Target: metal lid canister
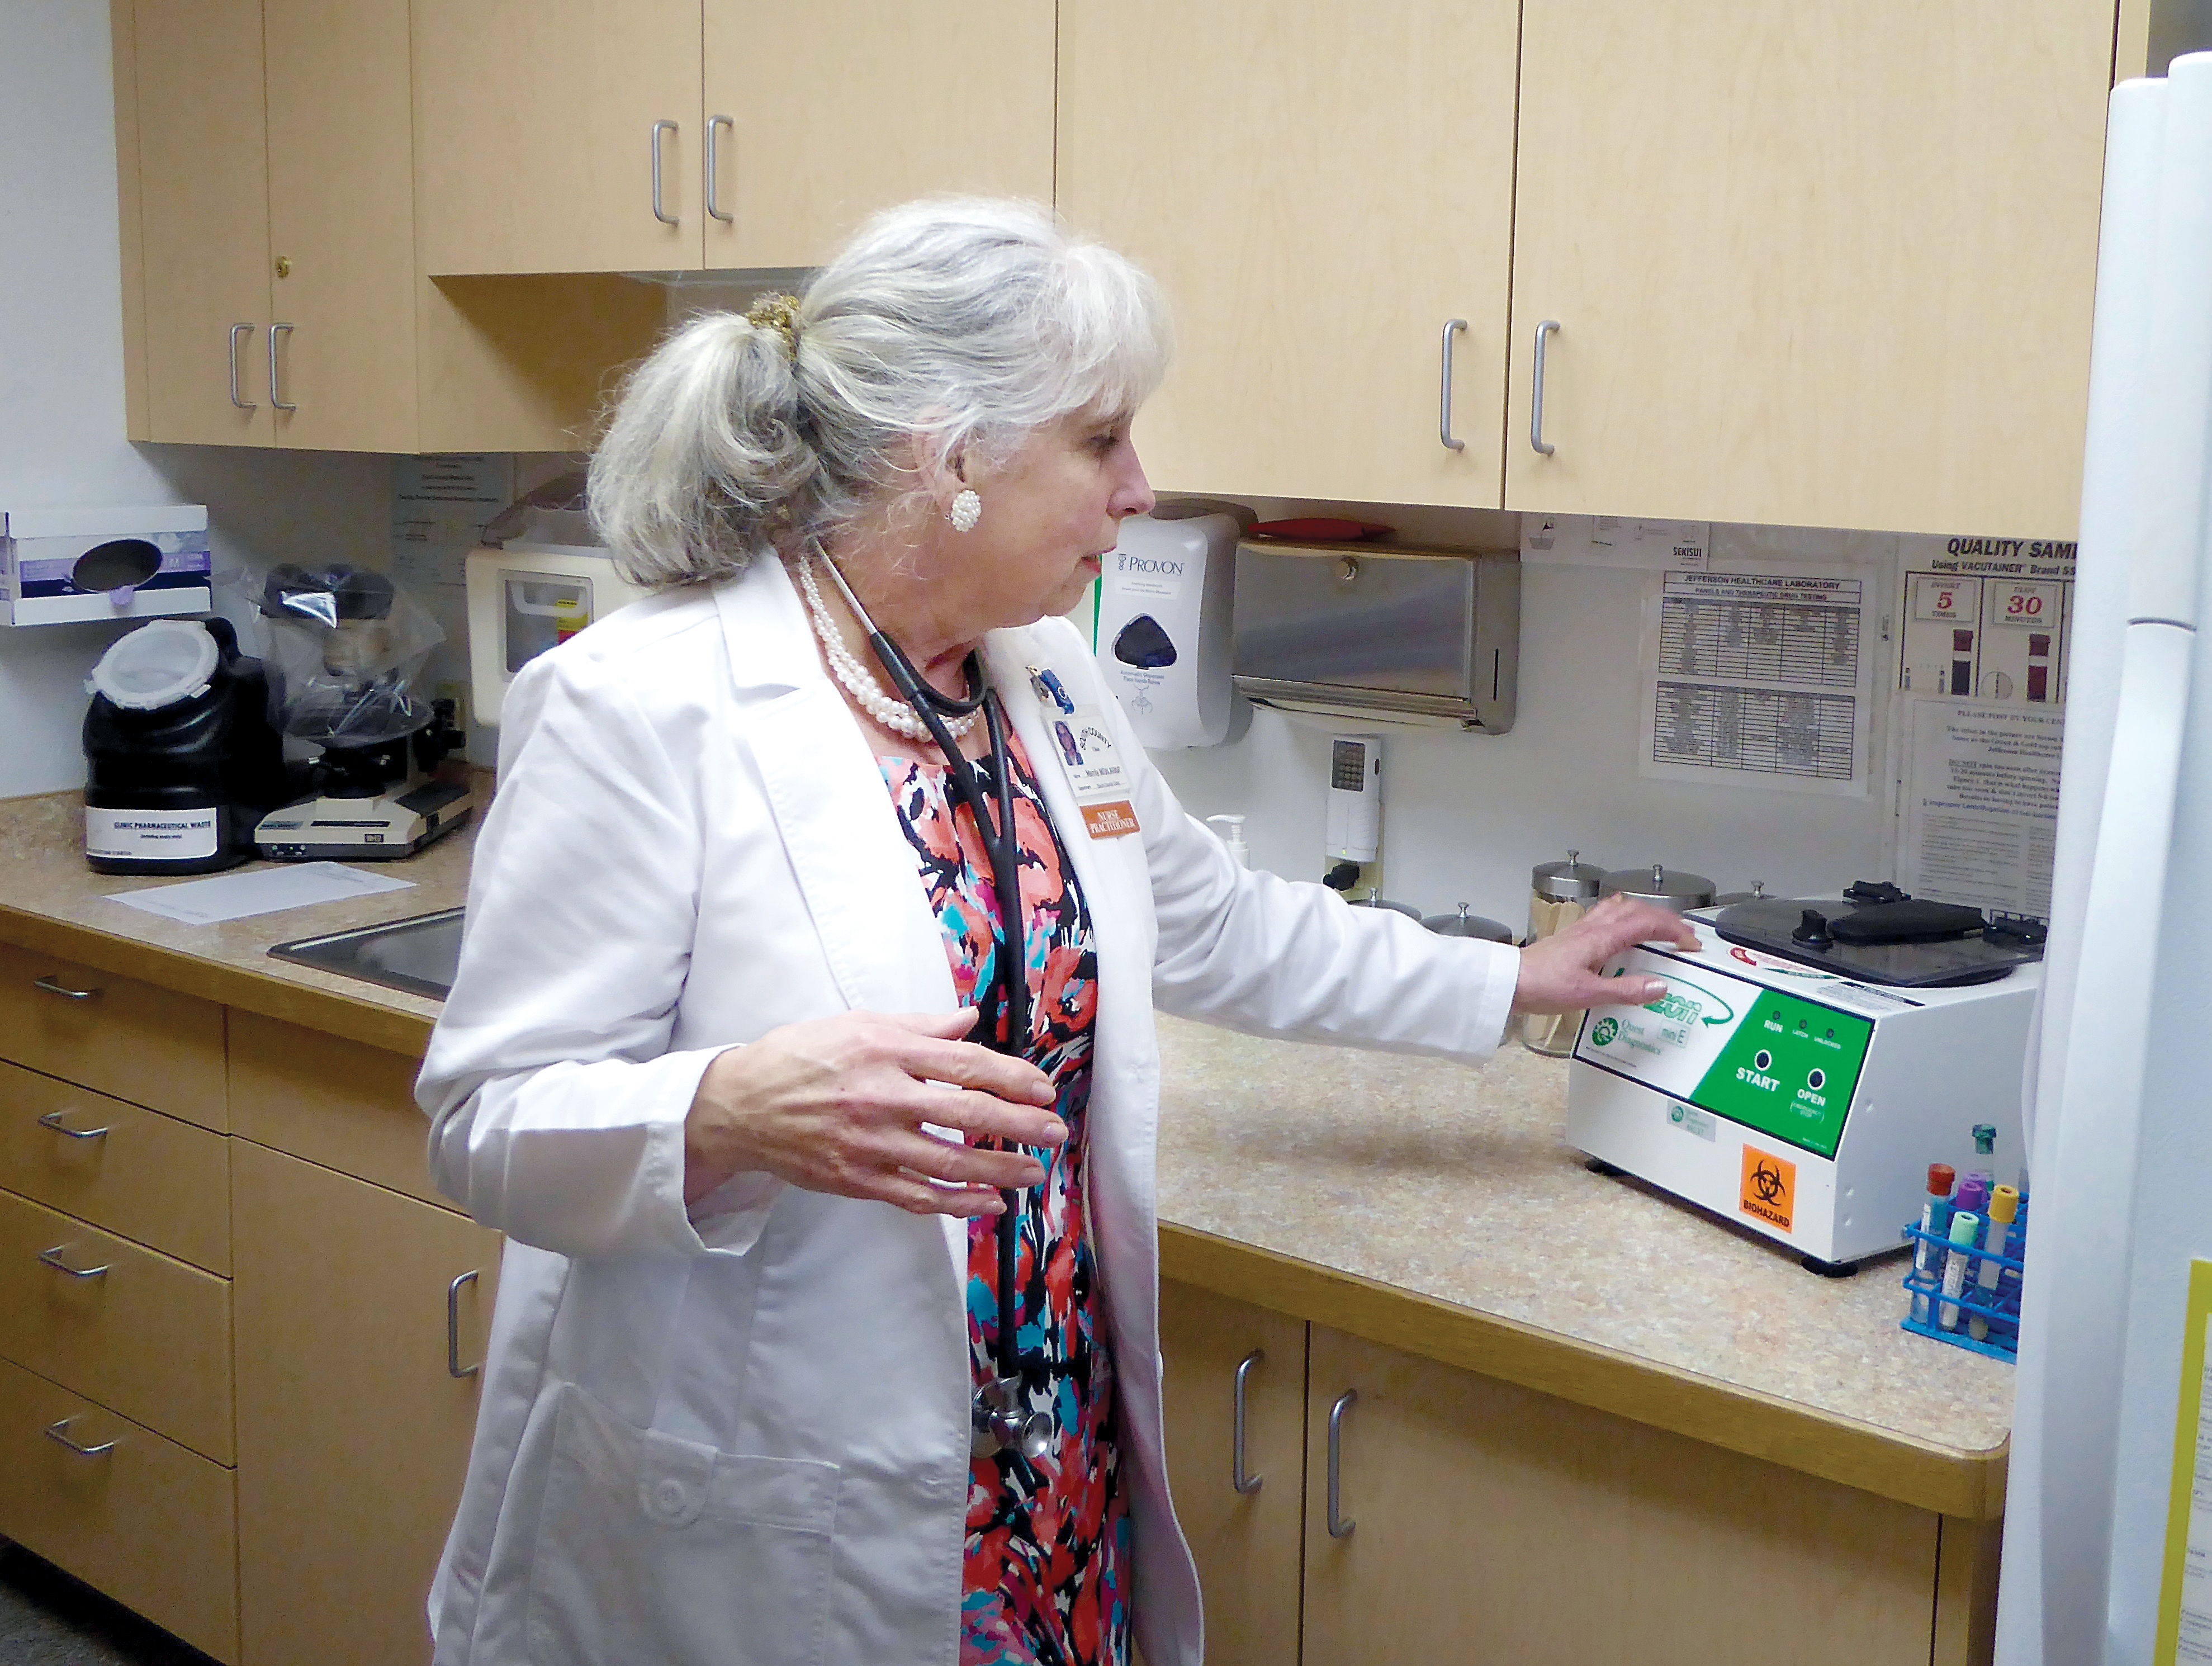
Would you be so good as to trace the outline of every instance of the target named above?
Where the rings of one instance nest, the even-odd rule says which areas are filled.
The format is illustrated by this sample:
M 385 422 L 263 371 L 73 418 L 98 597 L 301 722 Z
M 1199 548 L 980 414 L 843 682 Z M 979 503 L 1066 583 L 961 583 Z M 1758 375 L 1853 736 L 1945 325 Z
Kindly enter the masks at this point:
M 1604 874 L 1600 891 L 1602 896 L 1623 895 L 1633 900 L 1648 902 L 1680 914 L 1712 904 L 1717 887 L 1711 879 L 1686 871 L 1668 869 L 1656 862 L 1648 867 L 1626 868 Z
M 1588 902 L 1598 897 L 1606 873 L 1594 864 L 1580 862 L 1578 851 L 1570 849 L 1566 861 L 1550 861 L 1536 865 L 1532 870 L 1532 890 L 1535 896 L 1549 900 Z

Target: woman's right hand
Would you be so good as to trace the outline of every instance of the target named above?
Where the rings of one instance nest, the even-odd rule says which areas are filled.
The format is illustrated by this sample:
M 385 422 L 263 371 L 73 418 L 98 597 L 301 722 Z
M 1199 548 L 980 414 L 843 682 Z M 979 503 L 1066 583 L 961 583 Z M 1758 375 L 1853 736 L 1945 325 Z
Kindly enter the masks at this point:
M 1024 1152 L 982 1149 L 972 1142 L 989 1139 L 1029 1146 L 1057 1146 L 1068 1137 L 1065 1124 L 1048 1109 L 1054 1095 L 1045 1074 L 1031 1064 L 963 1040 L 976 1021 L 973 1008 L 949 1013 L 888 1015 L 858 1012 L 785 1025 L 717 1055 L 703 1074 L 685 1123 L 685 1201 L 693 1204 L 739 1172 L 764 1171 L 803 1189 L 889 1202 L 912 1213 L 969 1217 L 1001 1212 L 1000 1190 L 1039 1184 L 1042 1165 Z M 923 1123 L 960 1130 L 972 1143 L 958 1145 L 924 1131 Z

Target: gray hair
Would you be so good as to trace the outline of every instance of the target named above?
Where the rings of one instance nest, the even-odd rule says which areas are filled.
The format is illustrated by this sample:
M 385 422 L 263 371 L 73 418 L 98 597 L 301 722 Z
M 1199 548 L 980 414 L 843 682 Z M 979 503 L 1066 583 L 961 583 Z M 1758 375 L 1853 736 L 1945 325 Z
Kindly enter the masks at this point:
M 786 329 L 732 313 L 709 313 L 678 329 L 628 376 L 589 471 L 592 517 L 625 578 L 655 589 L 730 577 L 778 538 L 824 538 L 864 513 L 924 488 L 918 471 L 943 467 L 957 451 L 1007 455 L 1036 429 L 1074 413 L 1133 411 L 1159 384 L 1171 348 L 1165 309 L 1153 281 L 1122 255 L 1070 233 L 1046 207 L 1014 200 L 935 198 L 877 214 L 812 280 Z

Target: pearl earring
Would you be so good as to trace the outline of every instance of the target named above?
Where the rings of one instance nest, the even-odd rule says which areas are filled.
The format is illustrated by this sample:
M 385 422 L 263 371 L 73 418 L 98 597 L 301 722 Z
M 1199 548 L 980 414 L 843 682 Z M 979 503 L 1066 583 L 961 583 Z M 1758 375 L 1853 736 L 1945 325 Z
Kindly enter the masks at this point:
M 972 530 L 979 521 L 981 512 L 981 502 L 979 494 L 972 489 L 962 489 L 952 499 L 946 516 L 956 531 L 964 533 Z

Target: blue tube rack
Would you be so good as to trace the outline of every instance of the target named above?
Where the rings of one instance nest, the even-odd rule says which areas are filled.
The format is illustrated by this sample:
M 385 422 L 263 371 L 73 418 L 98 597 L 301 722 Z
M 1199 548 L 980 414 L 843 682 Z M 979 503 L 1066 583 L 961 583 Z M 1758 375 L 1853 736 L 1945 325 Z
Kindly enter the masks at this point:
M 1900 1329 L 2009 1363 L 2017 1359 L 2019 1319 L 2016 1296 L 2025 1262 L 2020 1258 L 1986 1250 L 1954 1244 L 1947 1238 L 1908 1224 L 1902 1231 L 1902 1238 L 1914 1246 L 1917 1262 L 1920 1244 L 1931 1245 L 1936 1251 L 1928 1274 L 1911 1267 L 1900 1283 L 1913 1299 L 1926 1298 L 1930 1316 L 1925 1322 L 1912 1317 L 1910 1304 Z M 1946 1297 L 1942 1290 L 1946 1258 L 1954 1253 L 1967 1258 L 1966 1281 L 1958 1297 Z M 1978 1278 L 1984 1262 L 1994 1262 L 2001 1269 L 1997 1291 L 1983 1292 Z M 1946 1329 L 1936 1322 L 1943 1305 L 1955 1305 L 1959 1310 L 1957 1329 Z M 1987 1339 L 1974 1340 L 1966 1327 L 1973 1316 L 1987 1321 Z M 2003 1274 L 2013 1274 L 2008 1300 Z

